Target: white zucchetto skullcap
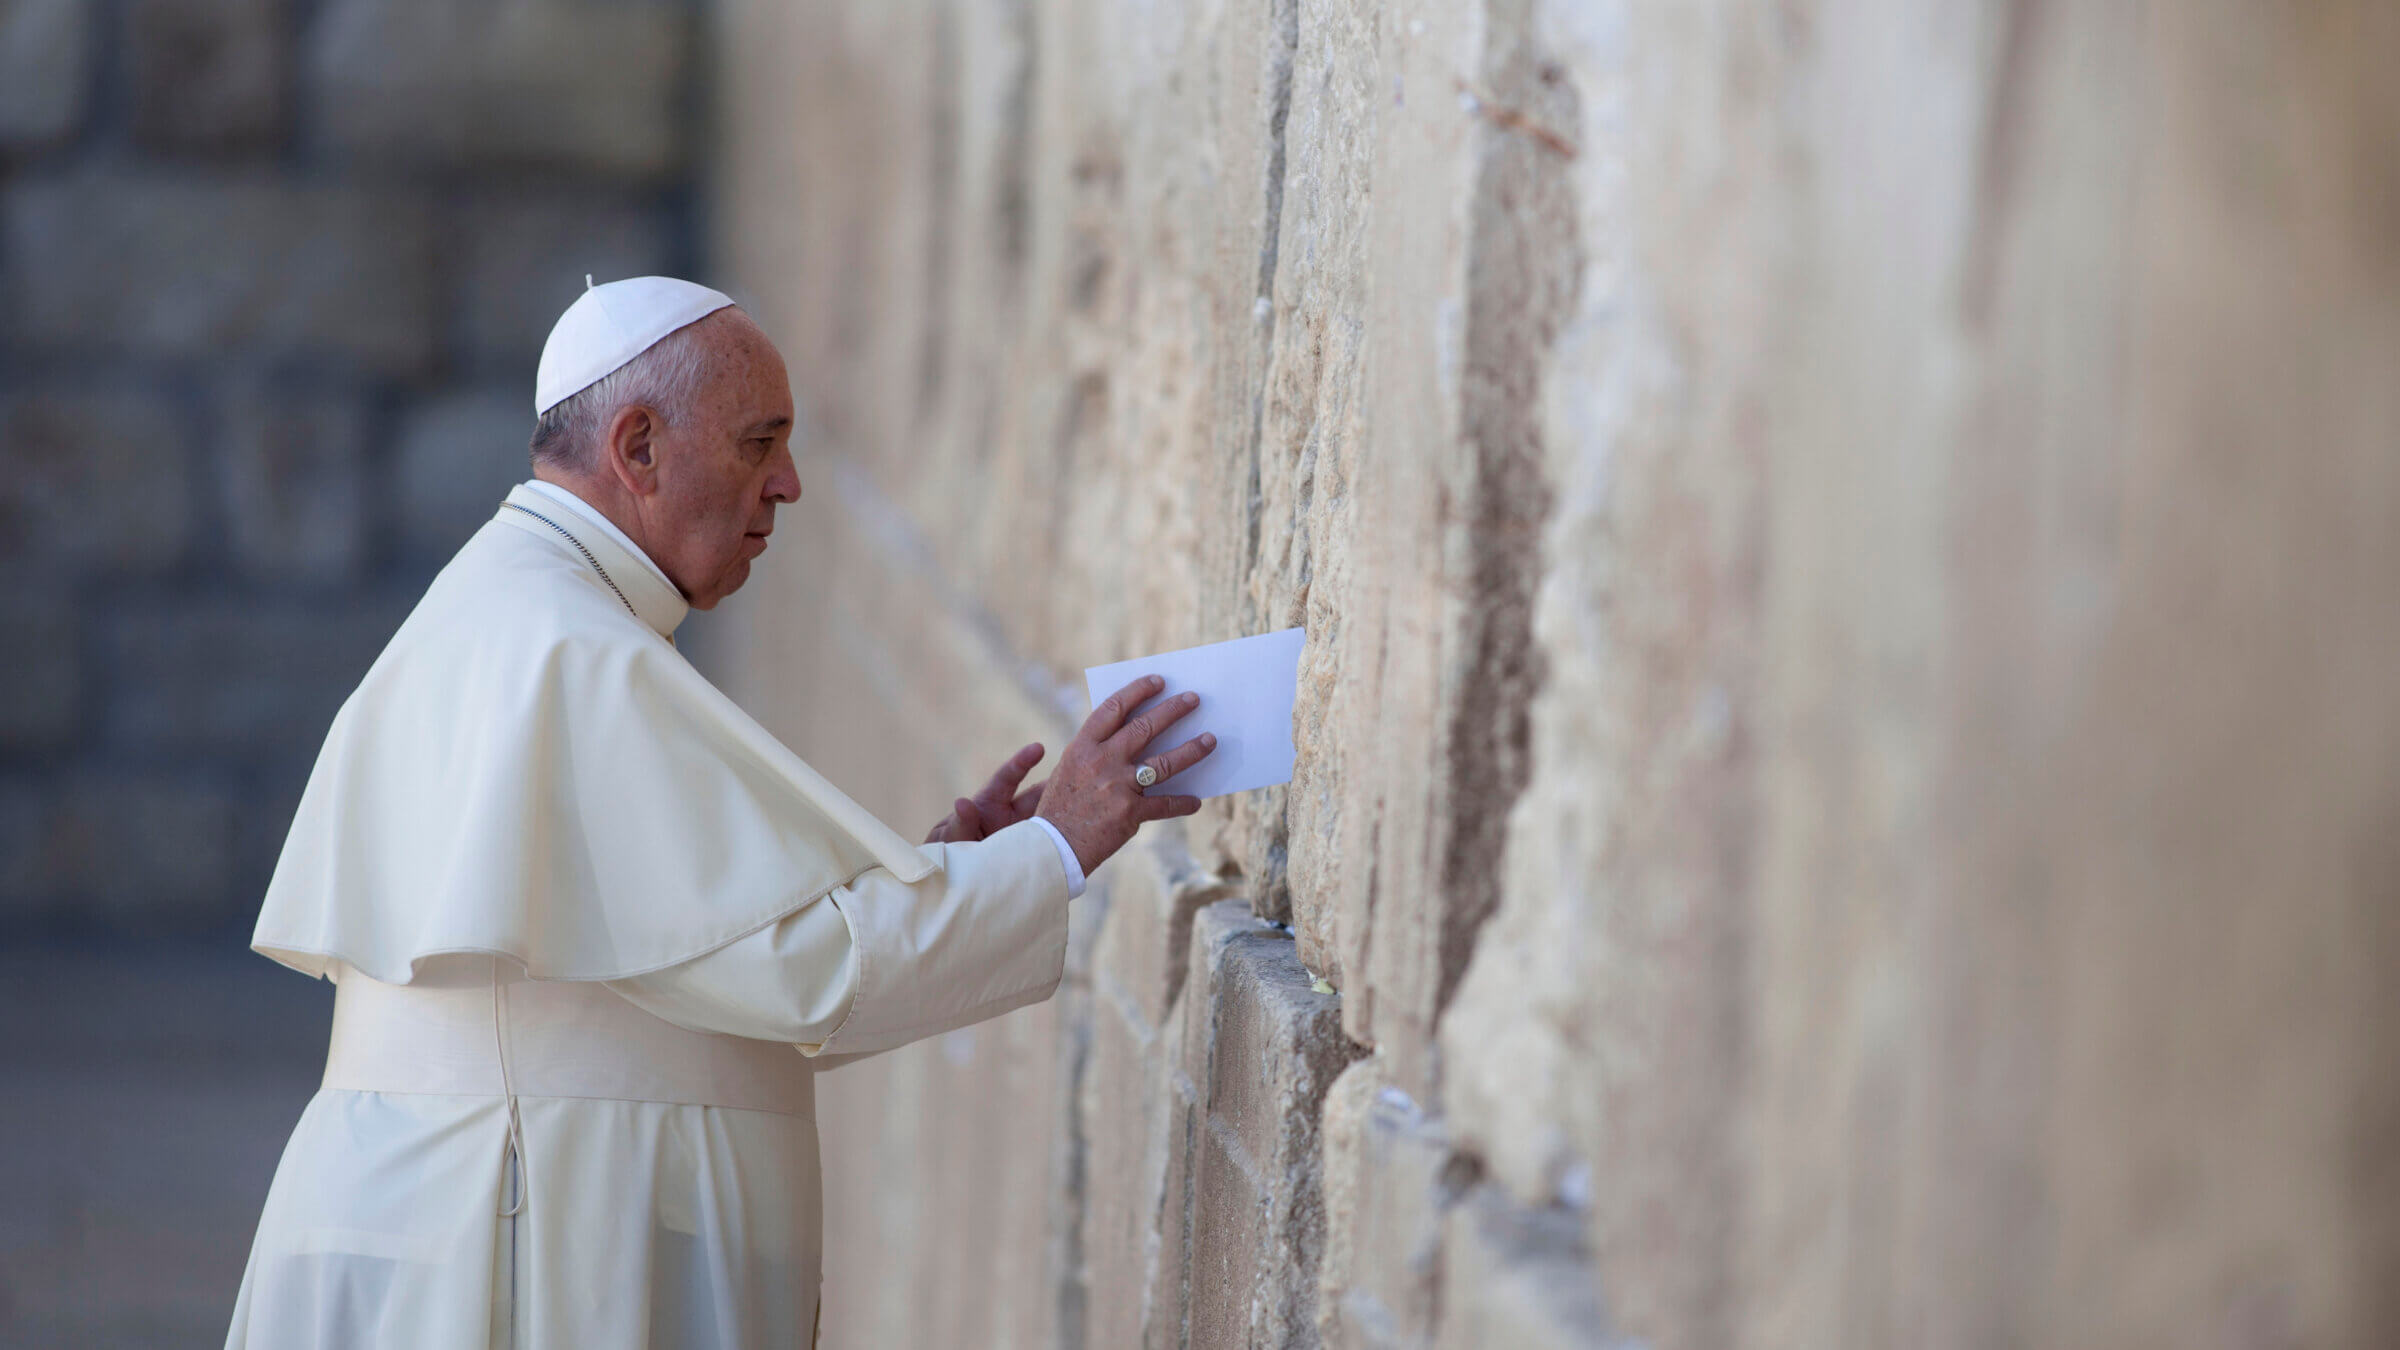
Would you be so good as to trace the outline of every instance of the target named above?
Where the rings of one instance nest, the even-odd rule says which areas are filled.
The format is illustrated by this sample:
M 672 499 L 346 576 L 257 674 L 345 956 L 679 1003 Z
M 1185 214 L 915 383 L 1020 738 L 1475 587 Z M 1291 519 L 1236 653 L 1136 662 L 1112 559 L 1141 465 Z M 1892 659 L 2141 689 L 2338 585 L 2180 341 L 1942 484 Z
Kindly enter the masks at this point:
M 645 276 L 593 286 L 587 276 L 587 290 L 564 311 L 548 337 L 537 368 L 536 417 L 628 363 L 671 333 L 736 302 L 721 292 L 676 278 Z

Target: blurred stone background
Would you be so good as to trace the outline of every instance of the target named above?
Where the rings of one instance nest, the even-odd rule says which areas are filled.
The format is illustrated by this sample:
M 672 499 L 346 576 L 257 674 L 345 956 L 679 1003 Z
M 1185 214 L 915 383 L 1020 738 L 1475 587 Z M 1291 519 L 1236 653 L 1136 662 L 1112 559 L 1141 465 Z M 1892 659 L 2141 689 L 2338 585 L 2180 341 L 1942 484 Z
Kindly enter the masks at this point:
M 549 323 L 591 272 L 610 277 L 694 266 L 692 64 L 698 49 L 689 7 L 662 3 L 405 4 L 380 0 L 10 0 L 0 12 L 0 277 L 7 365 L 0 375 L 0 553 L 18 577 L 0 622 L 14 637 L 0 698 L 7 795 L 0 799 L 0 927 L 13 932 L 218 931 L 247 922 L 327 721 L 424 585 L 523 470 L 532 374 Z
M 0 702 L 0 1344 L 189 1345 L 217 1336 L 273 1156 L 319 1069 L 323 991 L 240 951 L 251 907 L 323 723 L 432 570 L 519 473 L 537 342 L 582 275 L 680 269 L 731 289 L 784 345 L 802 407 L 805 497 L 743 595 L 692 627 L 695 658 L 835 782 L 910 831 L 1026 738 L 1064 743 L 1086 664 L 1303 623 L 1298 777 L 1149 835 L 1093 878 L 1057 1000 L 825 1079 L 830 1346 L 2385 1347 L 2400 1340 L 2400 573 L 2400 6 L 1868 1 L 724 0 L 702 13 L 635 0 L 0 0 L 0 551 L 17 568 Z
M 428 580 L 525 470 L 533 371 L 548 325 L 593 272 L 601 277 L 698 270 L 699 71 L 708 59 L 695 5 L 638 0 L 0 0 L 0 557 L 13 575 L 0 608 L 0 926 L 0 1346 L 187 1346 L 219 1343 L 272 1162 L 321 1068 L 327 992 L 243 952 L 257 902 L 325 725 Z

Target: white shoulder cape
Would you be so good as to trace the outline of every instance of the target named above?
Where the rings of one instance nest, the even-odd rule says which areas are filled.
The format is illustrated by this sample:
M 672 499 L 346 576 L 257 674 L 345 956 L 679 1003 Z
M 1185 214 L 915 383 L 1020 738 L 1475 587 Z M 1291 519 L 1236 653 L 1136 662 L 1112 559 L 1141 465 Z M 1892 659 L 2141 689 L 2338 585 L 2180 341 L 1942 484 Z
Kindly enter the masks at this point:
M 665 638 L 686 611 L 682 599 L 625 550 L 535 493 L 510 496 L 573 535 L 505 506 L 444 569 L 336 717 L 301 802 L 253 934 L 257 951 L 317 976 L 339 959 L 386 983 L 408 983 L 423 959 L 448 952 L 506 955 L 537 979 L 616 979 L 682 963 L 777 921 L 877 865 L 915 882 L 938 864 L 834 788 L 694 670 Z

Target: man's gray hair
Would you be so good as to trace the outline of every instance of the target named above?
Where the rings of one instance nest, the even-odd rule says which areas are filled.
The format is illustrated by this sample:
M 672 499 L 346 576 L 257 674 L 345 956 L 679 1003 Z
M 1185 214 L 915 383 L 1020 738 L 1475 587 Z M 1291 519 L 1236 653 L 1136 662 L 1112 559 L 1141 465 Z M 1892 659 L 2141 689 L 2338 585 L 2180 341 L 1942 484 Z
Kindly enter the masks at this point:
M 596 449 L 618 410 L 633 405 L 648 407 L 670 426 L 685 417 L 707 374 L 707 351 L 695 331 L 705 318 L 673 332 L 619 368 L 539 415 L 529 446 L 533 463 L 580 471 L 595 466 Z

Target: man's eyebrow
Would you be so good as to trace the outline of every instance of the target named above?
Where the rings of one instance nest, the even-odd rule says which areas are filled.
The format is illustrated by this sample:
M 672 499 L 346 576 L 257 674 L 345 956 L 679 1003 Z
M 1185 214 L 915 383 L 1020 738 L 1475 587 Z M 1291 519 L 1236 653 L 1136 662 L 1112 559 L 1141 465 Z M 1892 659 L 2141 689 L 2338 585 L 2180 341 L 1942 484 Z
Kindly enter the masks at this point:
M 793 419 L 789 416 L 779 415 L 751 425 L 746 434 L 752 436 L 770 433 L 791 426 Z

